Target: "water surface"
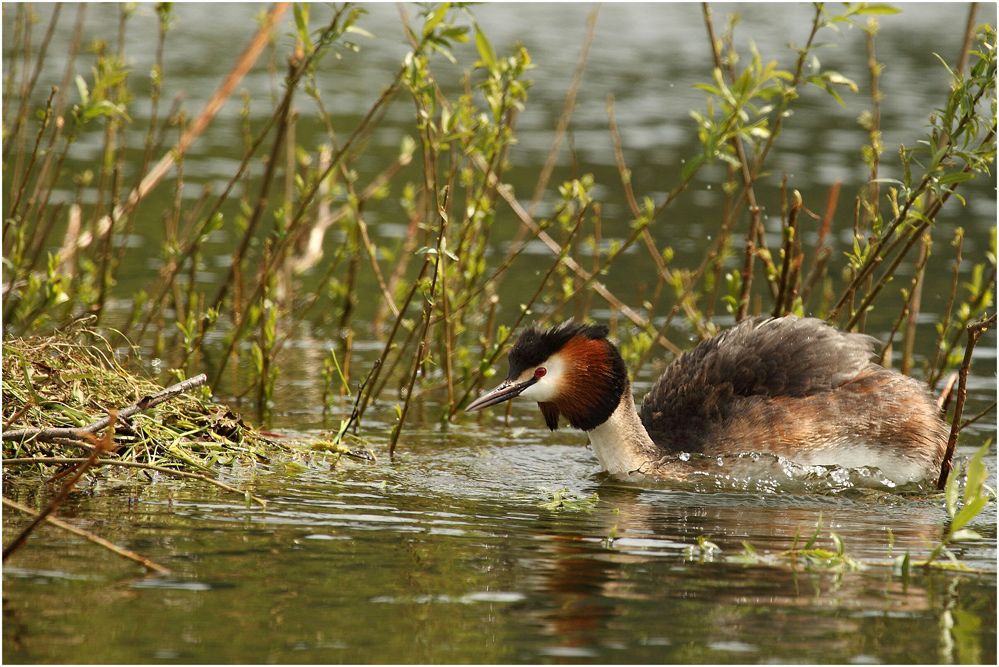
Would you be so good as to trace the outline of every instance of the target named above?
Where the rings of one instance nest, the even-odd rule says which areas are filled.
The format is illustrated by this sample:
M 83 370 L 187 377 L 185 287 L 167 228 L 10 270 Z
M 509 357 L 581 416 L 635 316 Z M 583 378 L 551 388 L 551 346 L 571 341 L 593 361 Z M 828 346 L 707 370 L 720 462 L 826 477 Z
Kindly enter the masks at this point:
M 938 500 L 867 493 L 824 495 L 716 493 L 639 489 L 604 481 L 587 449 L 576 444 L 543 442 L 544 433 L 531 431 L 517 442 L 489 442 L 483 433 L 425 440 L 392 463 L 261 473 L 252 486 L 268 500 L 268 510 L 246 509 L 240 500 L 165 480 L 152 486 L 111 489 L 76 499 L 64 514 L 172 569 L 171 576 L 139 576 L 133 565 L 46 528 L 5 566 L 4 659 L 11 662 L 594 662 L 882 662 L 995 662 L 995 511 L 990 509 L 975 525 L 988 539 L 956 551 L 963 562 L 983 574 L 916 573 L 906 584 L 887 564 L 905 551 L 925 556 L 927 543 L 938 538 L 944 516 Z M 769 558 L 792 546 L 797 532 L 810 537 L 821 518 L 820 546 L 833 550 L 828 531 L 841 535 L 848 554 L 868 564 L 862 571 L 835 572 L 783 562 L 747 564 L 726 560 L 743 552 L 743 540 Z M 564 487 L 577 497 L 598 496 L 587 512 L 550 509 L 551 492 Z M 708 537 L 722 552 L 701 553 L 697 537 Z M 17 522 L 4 522 L 6 539 Z

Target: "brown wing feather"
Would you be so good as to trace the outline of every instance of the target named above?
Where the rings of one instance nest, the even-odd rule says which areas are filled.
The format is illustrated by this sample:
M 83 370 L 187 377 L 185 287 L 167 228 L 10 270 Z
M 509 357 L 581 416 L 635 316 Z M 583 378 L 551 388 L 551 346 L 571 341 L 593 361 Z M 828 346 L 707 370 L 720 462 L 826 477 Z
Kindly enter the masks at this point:
M 842 332 L 817 319 L 788 316 L 776 319 L 749 319 L 681 355 L 668 367 L 645 398 L 640 413 L 643 424 L 656 444 L 672 451 L 700 452 L 734 410 L 744 409 L 774 397 L 804 397 L 831 391 L 854 378 L 869 365 L 875 339 L 869 336 Z

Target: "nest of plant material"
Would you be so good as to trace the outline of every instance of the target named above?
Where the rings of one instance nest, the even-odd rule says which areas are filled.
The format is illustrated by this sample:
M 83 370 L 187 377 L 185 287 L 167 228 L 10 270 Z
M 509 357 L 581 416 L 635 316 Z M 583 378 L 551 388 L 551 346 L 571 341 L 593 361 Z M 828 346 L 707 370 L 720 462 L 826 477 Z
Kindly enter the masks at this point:
M 13 474 L 24 476 L 40 470 L 50 477 L 51 465 L 72 466 L 90 455 L 99 443 L 99 436 L 114 415 L 113 435 L 98 465 L 112 465 L 124 475 L 141 468 L 212 475 L 222 466 L 255 466 L 281 445 L 248 428 L 239 416 L 224 406 L 212 403 L 203 376 L 181 381 L 166 390 L 122 367 L 113 346 L 98 333 L 81 326 L 48 336 L 4 341 L 2 364 L 3 459 L 5 476 Z

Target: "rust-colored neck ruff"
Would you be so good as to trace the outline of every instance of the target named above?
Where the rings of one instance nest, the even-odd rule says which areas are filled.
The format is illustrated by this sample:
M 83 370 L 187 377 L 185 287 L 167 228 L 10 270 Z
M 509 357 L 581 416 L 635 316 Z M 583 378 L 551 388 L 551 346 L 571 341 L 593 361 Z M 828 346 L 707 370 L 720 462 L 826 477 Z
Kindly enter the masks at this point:
M 605 338 L 594 339 L 581 335 L 572 338 L 556 353 L 557 361 L 564 369 L 559 380 L 558 392 L 550 401 L 538 403 L 548 426 L 554 431 L 558 426 L 559 416 L 564 416 L 571 426 L 589 431 L 606 422 L 617 408 L 622 396 L 628 388 L 627 372 L 622 357 Z

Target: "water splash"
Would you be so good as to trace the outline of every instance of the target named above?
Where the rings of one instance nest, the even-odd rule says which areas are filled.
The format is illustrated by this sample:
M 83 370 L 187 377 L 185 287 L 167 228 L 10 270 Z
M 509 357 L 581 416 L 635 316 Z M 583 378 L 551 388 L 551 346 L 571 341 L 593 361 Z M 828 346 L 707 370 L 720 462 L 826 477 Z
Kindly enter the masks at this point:
M 750 453 L 716 456 L 683 453 L 659 461 L 640 471 L 642 476 L 633 475 L 631 480 L 645 486 L 662 487 L 699 492 L 734 492 L 812 494 L 838 493 L 855 489 L 864 489 L 903 494 L 927 491 L 923 484 L 913 482 L 902 485 L 895 482 L 876 467 L 845 468 L 832 465 L 803 465 L 774 454 L 764 453 Z

